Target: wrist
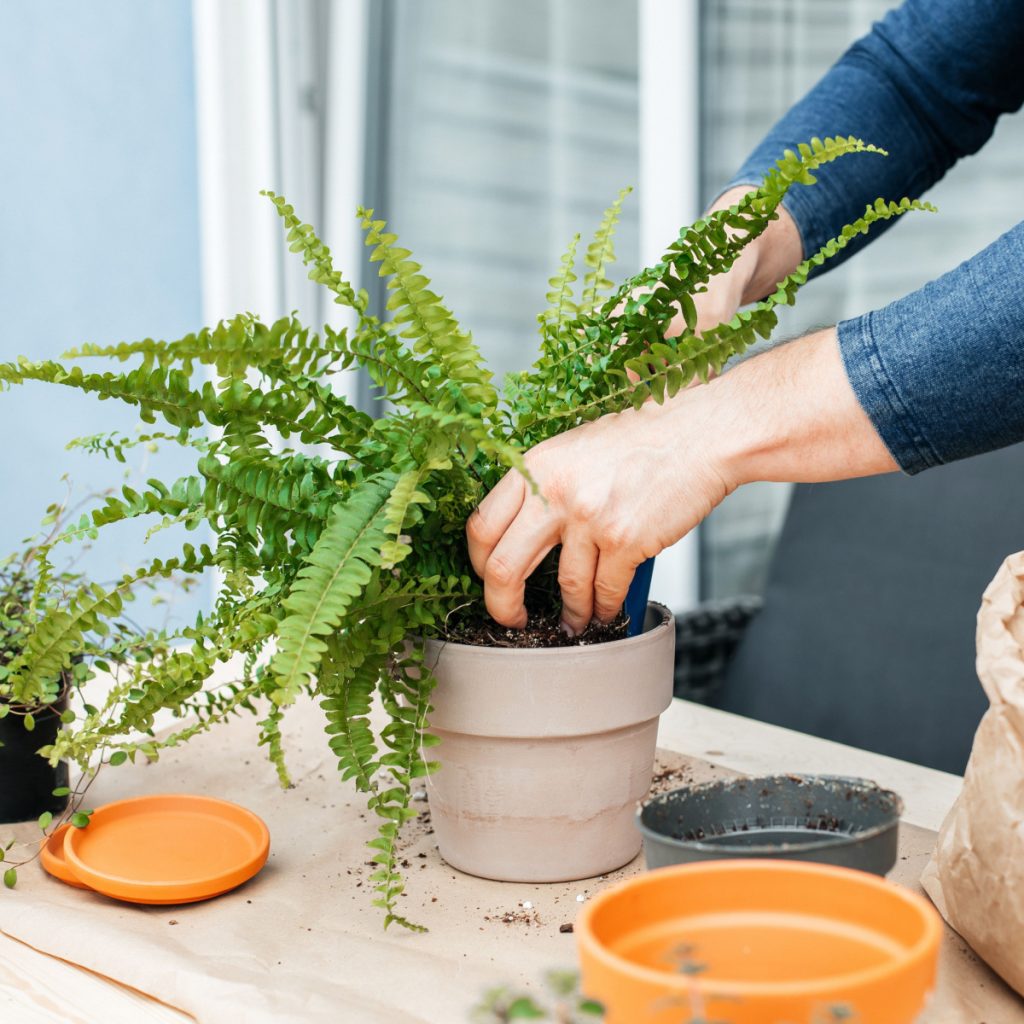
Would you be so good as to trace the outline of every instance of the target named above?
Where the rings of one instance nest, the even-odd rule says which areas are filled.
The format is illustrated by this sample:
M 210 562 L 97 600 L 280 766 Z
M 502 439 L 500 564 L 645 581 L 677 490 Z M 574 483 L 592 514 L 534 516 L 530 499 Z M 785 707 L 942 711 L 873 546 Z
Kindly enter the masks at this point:
M 898 467 L 860 403 L 846 375 L 835 327 L 828 327 L 758 355 L 706 385 L 687 392 L 695 402 L 681 411 L 687 418 L 680 425 L 691 445 L 700 446 L 728 492 L 754 481 L 814 482 L 891 472 Z
M 763 298 L 771 292 L 779 281 L 794 270 L 803 258 L 802 240 L 796 222 L 785 207 L 778 206 L 776 220 L 771 221 L 762 233 L 746 245 L 729 273 L 735 280 L 739 292 L 737 305 L 745 305 Z M 757 186 L 751 185 L 739 185 L 725 192 L 712 203 L 707 212 L 711 213 L 734 206 Z

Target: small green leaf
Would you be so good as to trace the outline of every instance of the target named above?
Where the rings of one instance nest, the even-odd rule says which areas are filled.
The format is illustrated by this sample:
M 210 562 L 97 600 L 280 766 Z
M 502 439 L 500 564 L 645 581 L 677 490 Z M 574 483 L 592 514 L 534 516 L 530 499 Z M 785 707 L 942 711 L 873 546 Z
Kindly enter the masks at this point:
M 69 724 L 75 721 L 76 715 L 74 711 L 70 709 L 66 709 L 60 716 L 60 721 L 64 724 Z
M 35 725 L 35 718 L 30 714 L 26 714 L 23 720 L 24 728 L 30 732 L 34 731 Z
M 547 1015 L 530 997 L 524 996 L 515 999 L 508 1006 L 506 1013 L 506 1020 L 544 1019 Z
M 66 786 L 56 787 L 52 792 L 52 795 L 56 797 L 64 797 L 70 795 L 70 788 Z
M 4 872 L 3 879 L 4 886 L 10 889 L 14 888 L 17 882 L 17 872 L 15 868 L 11 867 Z
M 71 824 L 76 828 L 85 828 L 89 823 L 90 819 L 89 814 L 82 812 L 77 812 L 71 816 Z
M 109 759 L 109 764 L 113 766 L 117 766 L 124 763 L 128 758 L 127 752 L 119 750 L 114 752 Z
M 52 812 L 46 811 L 39 816 L 38 823 L 40 829 L 45 832 L 52 822 L 53 818 Z

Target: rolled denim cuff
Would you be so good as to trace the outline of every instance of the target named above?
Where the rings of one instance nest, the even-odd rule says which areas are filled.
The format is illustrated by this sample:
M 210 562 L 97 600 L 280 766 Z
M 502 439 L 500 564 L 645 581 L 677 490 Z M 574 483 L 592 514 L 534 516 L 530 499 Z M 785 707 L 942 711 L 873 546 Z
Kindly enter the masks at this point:
M 1011 229 L 979 253 L 936 280 L 885 307 L 839 324 L 838 337 L 846 372 L 857 397 L 900 467 L 909 474 L 1024 441 L 1024 290 L 1021 283 L 1024 264 L 1024 222 Z
M 939 464 L 940 460 L 928 442 L 888 371 L 873 334 L 872 323 L 874 312 L 838 323 L 837 328 L 840 352 L 846 374 L 858 401 L 870 419 L 881 439 L 903 472 L 912 475 Z

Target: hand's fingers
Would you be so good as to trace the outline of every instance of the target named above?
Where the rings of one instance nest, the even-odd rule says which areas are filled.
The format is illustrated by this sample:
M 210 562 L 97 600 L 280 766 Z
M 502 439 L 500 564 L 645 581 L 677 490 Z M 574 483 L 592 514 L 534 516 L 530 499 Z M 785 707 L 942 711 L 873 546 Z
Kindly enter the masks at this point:
M 621 609 L 636 569 L 639 563 L 620 551 L 606 548 L 600 551 L 594 583 L 594 617 L 605 623 L 612 621 Z
M 525 581 L 559 539 L 557 523 L 538 498 L 525 503 L 488 558 L 483 572 L 485 604 L 490 615 L 498 622 L 510 628 L 524 628 L 528 619 L 524 601 Z
M 583 632 L 590 623 L 593 616 L 594 592 L 594 581 L 598 558 L 598 548 L 588 537 L 575 536 L 570 529 L 563 538 L 561 551 L 559 556 L 558 579 L 563 602 L 562 615 L 563 626 L 575 636 Z
M 511 470 L 491 491 L 469 517 L 466 528 L 469 554 L 474 569 L 478 576 L 483 580 L 487 562 L 493 550 L 519 512 L 528 493 L 528 486 L 521 474 Z

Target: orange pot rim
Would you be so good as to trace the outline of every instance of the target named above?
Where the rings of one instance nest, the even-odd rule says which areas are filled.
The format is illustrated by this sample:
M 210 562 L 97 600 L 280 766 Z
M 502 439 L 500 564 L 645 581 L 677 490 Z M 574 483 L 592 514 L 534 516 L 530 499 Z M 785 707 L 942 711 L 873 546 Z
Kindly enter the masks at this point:
M 260 817 L 245 807 L 219 798 L 189 793 L 159 793 L 123 799 L 98 807 L 89 826 L 83 829 L 69 828 L 64 837 L 64 856 L 69 868 L 80 882 L 102 894 L 129 901 L 172 903 L 203 899 L 234 888 L 255 875 L 267 860 L 270 844 L 269 829 Z M 87 833 L 89 828 L 101 828 L 104 814 L 135 805 L 153 804 L 176 800 L 185 800 L 210 806 L 216 813 L 244 819 L 258 839 L 259 852 L 245 862 L 204 878 L 202 884 L 139 879 L 95 870 L 79 856 L 75 848 L 76 843 L 85 840 L 79 838 L 79 833 Z
M 575 927 L 579 947 L 608 968 L 659 985 L 683 988 L 708 996 L 725 993 L 747 997 L 784 995 L 796 991 L 807 995 L 826 994 L 840 984 L 852 988 L 870 984 L 927 958 L 938 945 L 942 932 L 942 920 L 928 899 L 883 878 L 854 869 L 825 864 L 777 859 L 752 858 L 676 865 L 656 869 L 625 880 L 599 894 L 585 905 Z M 721 981 L 693 975 L 679 976 L 635 964 L 610 952 L 595 936 L 592 921 L 604 905 L 614 899 L 624 890 L 663 883 L 665 879 L 679 875 L 714 873 L 735 873 L 753 870 L 787 873 L 800 873 L 857 882 L 869 889 L 899 898 L 917 912 L 924 926 L 924 934 L 905 954 L 882 965 L 820 979 L 795 982 L 775 982 Z

